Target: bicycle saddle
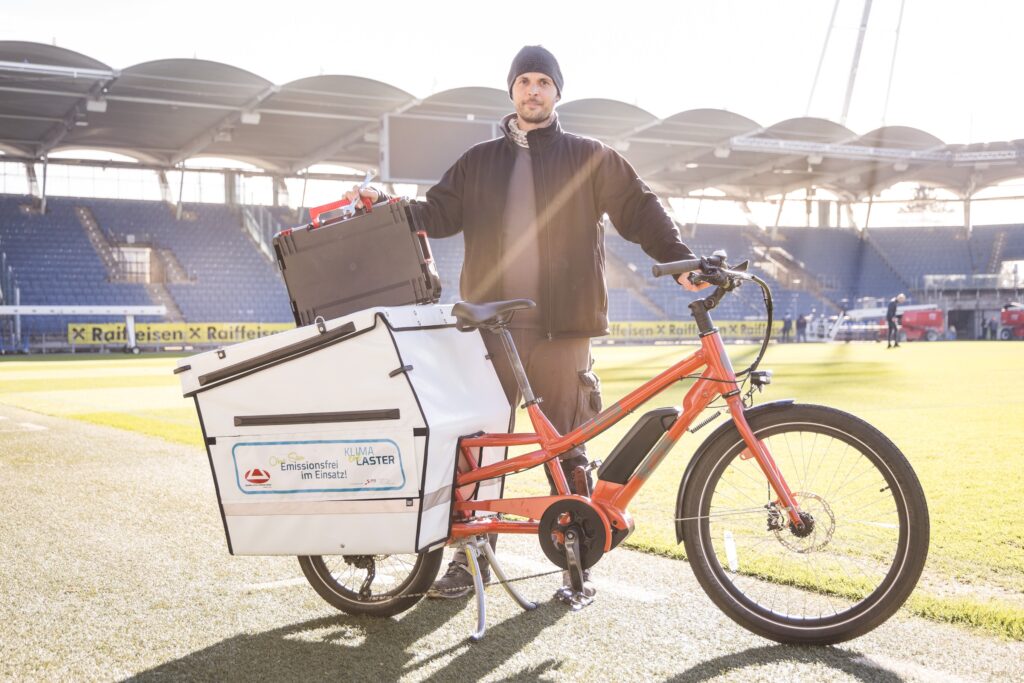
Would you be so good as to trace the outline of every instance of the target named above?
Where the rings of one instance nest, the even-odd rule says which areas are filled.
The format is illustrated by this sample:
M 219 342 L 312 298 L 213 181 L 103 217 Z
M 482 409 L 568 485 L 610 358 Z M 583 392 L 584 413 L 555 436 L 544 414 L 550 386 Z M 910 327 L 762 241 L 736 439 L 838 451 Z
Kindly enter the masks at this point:
M 458 319 L 457 327 L 461 330 L 471 330 L 480 327 L 493 327 L 506 324 L 511 318 L 514 311 L 533 308 L 537 305 L 530 299 L 516 299 L 507 301 L 487 302 L 479 304 L 474 304 L 462 301 L 455 304 L 452 309 L 452 315 Z

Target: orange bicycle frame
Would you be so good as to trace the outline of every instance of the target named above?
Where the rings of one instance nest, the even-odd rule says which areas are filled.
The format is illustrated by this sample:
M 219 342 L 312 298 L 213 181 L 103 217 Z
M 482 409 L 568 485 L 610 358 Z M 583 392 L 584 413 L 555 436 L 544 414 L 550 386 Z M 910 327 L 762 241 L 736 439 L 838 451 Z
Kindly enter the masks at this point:
M 624 484 L 598 480 L 589 500 L 607 516 L 605 552 L 611 549 L 611 529 L 623 530 L 632 527 L 626 507 L 698 414 L 719 397 L 723 397 L 734 422 L 747 447 L 747 453 L 755 459 L 793 524 L 802 526 L 797 503 L 766 447 L 753 434 L 745 418 L 739 384 L 717 328 L 700 336 L 701 348 L 641 386 L 588 421 L 565 435 L 559 434 L 534 402 L 526 407 L 535 433 L 487 434 L 461 439 L 459 452 L 468 471 L 457 473 L 452 538 L 457 539 L 492 533 L 538 533 L 540 519 L 548 506 L 559 500 L 580 497 L 571 493 L 558 456 L 600 434 L 673 384 L 705 368 L 684 398 L 680 415 Z M 462 489 L 478 482 L 524 471 L 542 464 L 547 467 L 557 493 L 548 496 L 498 499 L 480 501 L 468 500 Z M 479 466 L 473 454 L 474 449 L 530 445 L 537 444 L 538 450 L 485 466 Z M 510 520 L 493 517 L 473 517 L 473 511 L 504 513 L 526 518 L 522 520 Z

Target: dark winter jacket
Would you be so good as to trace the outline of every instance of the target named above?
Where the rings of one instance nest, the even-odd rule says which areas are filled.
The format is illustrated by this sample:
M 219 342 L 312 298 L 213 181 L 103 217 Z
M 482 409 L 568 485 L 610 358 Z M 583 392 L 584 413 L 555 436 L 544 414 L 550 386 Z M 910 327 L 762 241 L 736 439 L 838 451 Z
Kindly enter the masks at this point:
M 637 176 L 636 172 L 622 156 L 599 141 L 563 132 L 557 120 L 549 126 L 528 132 L 537 207 L 541 258 L 539 316 L 542 332 L 552 337 L 597 336 L 608 333 L 603 217 L 606 212 L 620 235 L 639 244 L 653 259 L 663 262 L 692 258 L 692 251 L 682 243 L 679 232 L 653 192 Z M 461 297 L 475 303 L 500 299 L 502 267 L 515 269 L 515 262 L 503 263 L 502 224 L 510 176 L 516 157 L 515 145 L 504 126 L 505 136 L 475 145 L 466 152 L 426 194 L 426 202 L 415 202 L 413 212 L 430 237 L 439 238 L 464 232 L 465 254 L 461 282 Z

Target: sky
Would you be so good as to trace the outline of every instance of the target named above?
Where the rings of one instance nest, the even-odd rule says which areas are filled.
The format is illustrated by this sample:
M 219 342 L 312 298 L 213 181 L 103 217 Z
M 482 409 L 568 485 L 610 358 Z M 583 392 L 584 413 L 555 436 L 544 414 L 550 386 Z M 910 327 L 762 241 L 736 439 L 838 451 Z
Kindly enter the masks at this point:
M 197 58 L 230 63 L 279 84 L 320 73 L 357 75 L 384 81 L 421 97 L 459 86 L 504 87 L 511 59 L 523 44 L 543 44 L 558 57 L 565 80 L 563 101 L 597 97 L 627 101 L 663 118 L 684 110 L 707 107 L 728 109 L 766 126 L 808 113 L 808 100 L 834 6 L 839 7 L 809 114 L 839 121 L 865 0 L 778 0 L 574 1 L 541 3 L 385 0 L 366 4 L 296 0 L 268 4 L 178 0 L 172 3 L 102 0 L 0 0 L 0 40 L 43 42 L 81 52 L 117 69 L 164 58 Z M 1024 91 L 1018 83 L 1022 59 L 1019 45 L 1024 6 L 1020 0 L 905 0 L 888 108 L 885 103 L 902 0 L 874 0 L 846 127 L 864 134 L 884 124 L 919 127 L 948 143 L 986 142 L 1024 138 Z

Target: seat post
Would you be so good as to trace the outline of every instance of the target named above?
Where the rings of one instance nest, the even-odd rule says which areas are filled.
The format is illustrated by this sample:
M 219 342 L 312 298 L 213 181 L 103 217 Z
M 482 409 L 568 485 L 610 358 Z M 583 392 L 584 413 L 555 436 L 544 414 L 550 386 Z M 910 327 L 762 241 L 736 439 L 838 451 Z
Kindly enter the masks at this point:
M 510 331 L 503 325 L 499 325 L 496 329 L 492 327 L 492 331 L 500 336 L 504 349 L 514 373 L 518 385 L 524 399 L 524 405 L 528 406 L 538 402 L 533 393 Z

